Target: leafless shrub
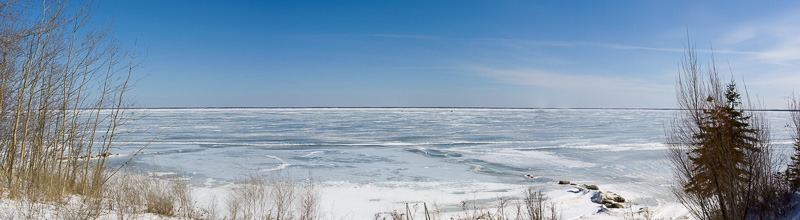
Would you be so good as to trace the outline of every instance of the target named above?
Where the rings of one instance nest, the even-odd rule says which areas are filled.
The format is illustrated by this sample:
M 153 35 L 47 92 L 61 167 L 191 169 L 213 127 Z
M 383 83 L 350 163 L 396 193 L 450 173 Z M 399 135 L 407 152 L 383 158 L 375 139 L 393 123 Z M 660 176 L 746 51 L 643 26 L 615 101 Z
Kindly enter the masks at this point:
M 560 213 L 555 203 L 548 201 L 549 200 L 544 194 L 541 190 L 536 191 L 529 187 L 525 192 L 524 200 L 526 219 L 533 220 L 555 220 L 561 218 Z
M 236 184 L 229 192 L 226 200 L 227 204 L 227 214 L 226 219 L 293 219 L 308 220 L 319 219 L 319 192 L 313 180 L 306 182 L 298 182 L 283 174 L 276 174 L 267 178 L 256 176 L 252 176 Z
M 507 219 L 506 216 L 507 216 L 506 209 L 509 202 L 510 198 L 505 197 L 501 197 L 499 198 L 498 198 L 496 206 L 497 207 L 497 211 L 496 212 L 499 217 L 498 220 Z
M 188 184 L 186 180 L 178 178 L 170 180 L 169 184 L 170 184 L 171 191 L 174 195 L 178 210 L 177 211 L 177 216 L 188 218 L 197 218 L 201 215 L 195 208 L 195 204 L 191 194 L 191 189 Z
M 263 178 L 252 176 L 234 187 L 229 194 L 227 199 L 228 211 L 228 216 L 232 219 L 270 219 L 272 215 L 269 211 L 270 203 L 267 183 Z
M 373 219 L 376 220 L 406 220 L 406 214 L 397 210 L 394 210 L 390 212 L 384 212 L 376 213 Z
M 563 210 L 560 210 L 558 204 L 557 206 L 555 202 L 551 202 L 547 205 L 549 205 L 550 217 L 549 219 L 552 220 L 558 220 L 563 218 L 561 214 L 561 211 Z
M 70 220 L 86 220 L 95 219 L 99 218 L 103 210 L 102 205 L 102 199 L 94 197 L 89 197 L 71 196 L 66 202 L 59 204 L 56 208 L 57 213 L 59 219 Z
M 32 219 L 45 218 L 47 215 L 48 205 L 43 203 L 36 202 L 30 201 L 24 201 L 18 206 L 20 210 L 18 216 L 25 219 Z
M 278 174 L 271 178 L 270 187 L 270 192 L 273 199 L 275 218 L 278 219 L 293 219 L 293 206 L 295 202 L 296 198 L 297 188 L 297 184 L 295 181 L 291 180 L 289 176 L 283 176 L 282 174 Z
M 218 212 L 219 208 L 219 205 L 217 199 L 217 195 L 213 196 L 209 204 L 205 208 L 206 212 L 204 218 L 200 218 L 203 219 L 207 219 L 211 220 L 218 219 L 221 217 Z
M 525 192 L 524 203 L 526 208 L 526 212 L 528 219 L 533 220 L 538 220 L 542 219 L 544 214 L 545 208 L 545 197 L 541 191 L 535 191 L 530 188 Z
M 562 219 L 560 211 L 557 205 L 549 200 L 541 191 L 537 191 L 529 189 L 524 192 L 523 198 L 521 200 L 508 197 L 500 197 L 491 205 L 486 206 L 480 205 L 475 202 L 461 201 L 461 213 L 449 217 L 450 220 L 520 220 L 555 220 Z M 441 219 L 442 209 L 435 203 L 430 211 L 426 203 L 415 203 L 412 205 L 405 203 L 402 211 L 395 210 L 391 212 L 381 212 L 376 214 L 374 219 L 398 219 L 402 220 L 413 219 L 417 219 L 434 220 Z M 516 204 L 510 211 L 509 209 L 511 202 L 517 200 Z M 411 207 L 419 207 L 423 207 L 423 212 L 419 214 L 419 210 Z
M 442 219 L 442 208 L 438 203 L 434 202 L 430 205 L 430 209 L 427 204 L 423 204 L 425 208 L 426 212 L 425 211 L 426 220 L 438 220 Z
M 226 216 L 233 220 L 237 219 L 241 219 L 240 212 L 241 214 L 243 204 L 242 203 L 243 198 L 236 196 L 233 192 L 228 195 L 226 202 L 228 215 Z
M 299 200 L 299 212 L 299 220 L 313 220 L 318 219 L 319 213 L 319 203 L 320 197 L 319 192 L 315 184 L 312 179 L 306 183 L 302 183 L 302 191 Z

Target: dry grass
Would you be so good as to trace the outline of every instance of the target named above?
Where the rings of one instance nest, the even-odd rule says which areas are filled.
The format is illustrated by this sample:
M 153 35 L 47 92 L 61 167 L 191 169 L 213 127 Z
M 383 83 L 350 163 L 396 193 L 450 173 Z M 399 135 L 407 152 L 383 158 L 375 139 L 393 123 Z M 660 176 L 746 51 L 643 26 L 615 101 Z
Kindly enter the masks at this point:
M 124 172 L 110 180 L 105 196 L 105 209 L 112 210 L 122 219 L 137 216 L 143 213 L 151 213 L 166 216 L 172 216 L 193 219 L 200 217 L 199 212 L 194 208 L 194 204 L 190 188 L 185 180 L 176 177 L 171 179 L 161 179 L 134 172 Z
M 161 179 L 137 173 L 124 172 L 112 178 L 106 184 L 102 196 L 91 196 L 75 194 L 63 197 L 60 201 L 22 199 L 12 200 L 0 200 L 3 203 L 13 203 L 6 206 L 18 207 L 10 212 L 8 210 L 0 211 L 0 219 L 64 219 L 69 220 L 108 219 L 122 219 L 153 218 L 148 213 L 164 216 L 178 217 L 184 219 L 203 219 L 193 207 L 192 199 L 189 188 L 185 181 L 178 179 Z
M 157 214 L 165 216 L 174 216 L 176 208 L 176 196 L 170 192 L 170 187 L 165 187 L 160 184 L 156 184 L 153 189 L 145 191 L 145 200 L 146 212 L 151 213 Z
M 555 220 L 562 219 L 558 206 L 552 202 L 540 191 L 536 191 L 529 189 L 524 192 L 523 198 L 518 198 L 500 197 L 493 204 L 484 206 L 480 205 L 475 202 L 461 201 L 461 212 L 449 217 L 450 220 Z M 376 213 L 373 219 L 378 220 L 409 220 L 413 219 L 434 220 L 441 220 L 443 211 L 436 203 L 429 207 L 427 203 L 405 203 L 402 210 L 394 210 L 390 212 L 384 212 Z M 512 206 L 515 202 L 516 206 Z
M 19 206 L 25 210 L 14 213 L 0 213 L 1 219 L 68 219 L 72 220 L 93 219 L 130 219 L 157 218 L 152 214 L 180 219 L 230 219 L 305 220 L 324 219 L 323 214 L 328 215 L 332 213 L 320 213 L 320 197 L 318 188 L 313 181 L 295 181 L 284 175 L 265 177 L 252 176 L 240 181 L 227 191 L 223 191 L 221 195 L 214 195 L 202 210 L 197 208 L 189 186 L 184 180 L 178 178 L 164 179 L 153 177 L 140 173 L 126 171 L 110 179 L 102 197 L 92 197 L 77 195 L 67 197 L 60 203 L 29 202 Z M 542 192 L 529 189 L 519 198 L 503 197 L 490 204 L 480 205 L 476 202 L 462 202 L 462 211 L 443 219 L 445 210 L 437 204 L 419 203 L 410 203 L 402 204 L 402 208 L 389 212 L 377 213 L 373 219 L 407 220 L 411 219 L 438 220 L 446 219 L 457 220 L 550 220 L 561 219 L 556 205 L 548 200 Z M 218 202 L 217 198 L 225 198 L 223 206 Z
M 145 201 L 142 195 L 148 185 L 147 180 L 143 178 L 142 174 L 132 174 L 127 172 L 112 178 L 108 185 L 111 189 L 106 191 L 106 197 L 110 199 L 108 207 L 109 208 L 115 211 L 120 218 L 127 218 L 134 213 L 140 212 L 141 207 L 144 207 Z

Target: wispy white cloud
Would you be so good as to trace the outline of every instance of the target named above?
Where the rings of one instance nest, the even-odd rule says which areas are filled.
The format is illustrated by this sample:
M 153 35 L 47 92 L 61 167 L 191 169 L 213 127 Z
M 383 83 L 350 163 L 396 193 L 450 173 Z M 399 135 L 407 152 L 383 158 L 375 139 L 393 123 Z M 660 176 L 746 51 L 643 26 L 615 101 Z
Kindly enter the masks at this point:
M 794 13 L 786 15 L 782 15 L 765 19 L 751 21 L 737 26 L 727 33 L 720 37 L 722 42 L 731 46 L 742 47 L 750 47 L 758 51 L 752 55 L 764 62 L 775 64 L 794 66 L 800 65 L 800 33 L 800 26 L 796 25 L 800 22 L 800 15 Z
M 798 82 L 800 82 L 800 73 L 795 71 L 787 72 L 777 72 L 773 71 L 762 75 L 763 76 L 751 79 L 744 79 L 750 81 L 751 81 L 754 86 L 764 87 L 762 89 L 787 91 L 796 90 L 800 91 L 800 88 Z
M 565 106 L 576 107 L 670 107 L 671 95 L 673 88 L 671 84 L 663 84 L 637 79 L 613 76 L 568 74 L 544 70 L 527 68 L 523 69 L 510 69 L 487 67 L 473 67 L 466 67 L 466 70 L 502 83 L 527 87 L 533 92 L 527 96 L 536 101 L 538 106 L 561 107 Z
M 543 46 L 548 47 L 575 47 L 596 48 L 616 50 L 636 50 L 661 52 L 680 53 L 685 52 L 685 48 L 663 47 L 656 47 L 603 42 L 575 41 L 556 41 L 536 40 L 524 39 L 502 38 L 468 38 L 460 39 L 434 35 L 404 34 L 371 33 L 365 36 L 396 39 L 415 40 L 440 40 L 444 39 L 451 40 L 461 40 L 478 41 L 501 45 L 506 47 L 519 48 L 539 47 Z M 702 53 L 732 54 L 747 55 L 759 55 L 759 52 L 733 50 L 727 49 L 697 49 L 696 51 Z
M 677 53 L 681 53 L 685 52 L 685 48 L 657 47 L 643 46 L 612 43 L 577 41 L 551 41 L 529 40 L 518 39 L 496 38 L 481 38 L 481 39 L 505 45 L 511 47 L 527 47 L 538 46 L 561 47 L 588 47 L 618 50 L 638 50 Z M 757 52 L 732 50 L 728 49 L 698 49 L 695 51 L 702 53 L 734 54 L 752 55 L 757 54 Z
M 594 89 L 628 91 L 632 90 L 643 91 L 647 91 L 671 89 L 671 86 L 653 83 L 642 80 L 626 78 L 615 76 L 585 75 L 567 74 L 535 69 L 508 69 L 484 67 L 467 67 L 468 70 L 477 74 L 497 80 L 506 83 L 518 85 L 543 87 L 561 89 Z

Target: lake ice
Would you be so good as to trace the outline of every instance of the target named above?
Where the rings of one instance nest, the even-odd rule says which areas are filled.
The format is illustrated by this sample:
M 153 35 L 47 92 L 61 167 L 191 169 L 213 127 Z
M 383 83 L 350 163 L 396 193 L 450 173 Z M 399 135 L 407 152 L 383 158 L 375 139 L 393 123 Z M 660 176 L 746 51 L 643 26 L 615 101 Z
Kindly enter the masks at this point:
M 277 108 L 223 109 L 129 109 L 135 119 L 125 125 L 118 141 L 120 147 L 111 152 L 129 155 L 142 146 L 148 146 L 133 160 L 132 167 L 144 167 L 161 172 L 174 172 L 189 177 L 193 187 L 212 188 L 222 186 L 251 175 L 267 175 L 277 172 L 288 174 L 301 181 L 311 177 L 323 186 L 323 197 L 344 197 L 350 194 L 344 201 L 378 209 L 392 209 L 391 204 L 421 200 L 437 200 L 445 204 L 465 200 L 487 200 L 493 197 L 521 195 L 522 189 L 533 187 L 545 190 L 560 190 L 553 182 L 561 180 L 593 184 L 633 194 L 639 204 L 652 206 L 672 202 L 669 192 L 672 174 L 666 161 L 666 132 L 678 112 L 672 110 L 544 109 L 379 108 Z M 784 126 L 788 120 L 787 112 L 764 112 L 772 125 L 773 142 L 778 149 L 789 149 L 790 137 Z M 349 217 L 358 218 L 368 214 L 352 212 Z M 322 198 L 332 204 L 336 198 Z M 126 157 L 118 157 L 115 161 L 120 162 Z M 377 194 L 387 190 L 395 193 Z M 365 196 L 354 192 L 365 191 Z M 341 208 L 350 207 L 340 203 Z

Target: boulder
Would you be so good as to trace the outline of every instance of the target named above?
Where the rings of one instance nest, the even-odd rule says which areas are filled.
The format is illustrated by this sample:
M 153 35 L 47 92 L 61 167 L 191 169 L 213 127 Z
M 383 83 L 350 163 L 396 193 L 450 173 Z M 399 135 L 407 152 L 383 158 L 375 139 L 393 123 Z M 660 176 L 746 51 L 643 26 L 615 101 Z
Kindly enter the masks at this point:
M 624 205 L 623 205 L 619 203 L 614 203 L 610 204 L 607 204 L 606 207 L 609 208 L 624 208 Z
M 604 204 L 621 203 L 627 201 L 623 197 L 615 193 L 611 192 L 601 192 L 597 191 L 591 198 L 591 201 L 595 203 Z
M 599 187 L 595 185 L 585 185 L 585 188 L 591 190 L 599 190 Z
M 592 202 L 602 204 L 604 199 L 603 194 L 602 192 L 594 192 L 594 193 L 591 198 L 591 200 Z
M 558 183 L 558 184 L 563 185 L 571 184 L 570 183 L 570 181 L 564 180 L 560 180 Z

